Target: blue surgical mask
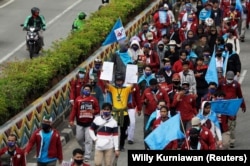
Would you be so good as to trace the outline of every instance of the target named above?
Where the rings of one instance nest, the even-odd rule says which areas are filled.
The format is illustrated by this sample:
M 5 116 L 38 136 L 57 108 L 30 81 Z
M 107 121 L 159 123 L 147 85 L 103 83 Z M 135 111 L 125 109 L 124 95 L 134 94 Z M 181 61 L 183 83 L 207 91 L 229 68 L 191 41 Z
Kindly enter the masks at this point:
M 147 76 L 149 76 L 153 73 L 151 72 L 145 72 L 146 77 Z
M 13 147 L 15 146 L 15 142 L 8 141 L 7 143 L 8 147 L 12 148 Z
M 83 95 L 88 96 L 90 96 L 90 91 L 88 90 L 83 90 Z
M 79 73 L 79 78 L 82 78 L 80 79 L 84 78 L 85 74 Z
M 95 64 L 95 69 L 99 70 L 101 66 L 100 64 Z
M 133 45 L 132 47 L 134 51 L 136 51 L 140 48 L 136 45 Z
M 103 114 L 102 112 L 103 116 L 108 117 L 111 115 L 111 112 L 103 112 Z
M 213 89 L 209 89 L 209 93 L 212 94 L 214 94 L 216 91 L 216 89 L 212 88 Z
M 192 20 L 193 22 L 193 18 L 188 18 L 187 20 L 191 22 Z
M 171 66 L 166 66 L 163 68 L 167 71 L 171 70 Z

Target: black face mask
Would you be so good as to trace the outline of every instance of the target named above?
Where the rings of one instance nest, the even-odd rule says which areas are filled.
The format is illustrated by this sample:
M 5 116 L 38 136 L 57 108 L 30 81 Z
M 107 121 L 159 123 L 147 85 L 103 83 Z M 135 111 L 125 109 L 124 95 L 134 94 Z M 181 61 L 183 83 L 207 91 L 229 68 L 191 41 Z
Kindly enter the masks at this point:
M 51 127 L 49 124 L 44 124 L 43 122 L 42 127 L 43 131 L 47 133 L 48 132 L 50 131 Z
M 83 164 L 83 160 L 78 160 L 74 159 L 74 163 L 76 163 L 78 165 L 82 165 Z
M 163 51 L 164 47 L 159 47 L 157 48 L 161 51 Z
M 197 149 L 197 147 L 199 139 L 199 135 L 200 131 L 195 128 L 192 128 L 190 131 L 190 145 L 192 149 Z
M 222 53 L 216 53 L 217 58 L 218 57 L 221 57 L 222 55 Z
M 179 85 L 180 83 L 180 81 L 172 81 L 174 85 Z

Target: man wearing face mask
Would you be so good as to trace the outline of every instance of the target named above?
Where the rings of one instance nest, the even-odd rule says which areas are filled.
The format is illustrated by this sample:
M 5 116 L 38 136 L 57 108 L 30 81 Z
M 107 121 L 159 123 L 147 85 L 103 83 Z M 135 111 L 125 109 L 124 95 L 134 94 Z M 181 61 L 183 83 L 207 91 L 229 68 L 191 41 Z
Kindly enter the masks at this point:
M 143 52 L 146 57 L 146 65 L 147 65 L 151 66 L 152 70 L 153 73 L 157 73 L 159 69 L 160 64 L 159 57 L 157 54 L 157 52 L 153 50 L 151 44 L 149 43 L 145 43 L 143 47 Z
M 182 150 L 216 150 L 215 141 L 215 140 L 211 131 L 204 126 L 201 125 L 201 122 L 199 118 L 197 117 L 193 117 L 192 120 L 192 126 L 191 128 L 187 130 L 186 135 L 187 141 L 184 141 L 182 145 Z
M 139 86 L 141 93 L 142 94 L 145 89 L 150 86 L 150 83 L 149 83 L 151 79 L 155 78 L 155 74 L 151 72 L 153 71 L 152 70 L 151 66 L 147 65 L 145 66 L 144 67 L 144 72 L 142 76 L 140 77 L 139 78 L 137 83 Z
M 167 84 L 171 84 L 172 82 L 172 77 L 175 72 L 172 70 L 172 68 L 170 60 L 171 59 L 165 58 L 162 60 L 164 62 L 164 66 L 162 67 L 158 73 L 158 75 L 162 75 L 165 79 L 165 81 Z
M 104 97 L 103 92 L 99 85 L 97 83 L 97 76 L 95 75 L 90 75 L 89 79 L 89 83 L 92 87 L 91 95 L 94 96 L 98 101 L 100 109 L 104 101 Z
M 201 103 L 205 101 L 213 101 L 215 97 L 214 95 L 217 90 L 218 86 L 216 83 L 217 82 L 209 82 L 207 90 L 207 92 L 201 99 Z M 201 106 L 200 104 L 199 109 Z
M 194 20 L 193 15 L 192 13 L 191 13 L 187 15 L 187 21 L 183 22 L 182 22 L 179 33 L 180 33 L 180 40 L 183 42 L 186 38 L 187 40 L 187 33 L 189 30 L 193 30 L 191 31 L 196 32 L 197 30 L 197 24 L 192 20 Z
M 169 107 L 163 106 L 160 109 L 160 117 L 156 118 L 153 122 L 152 127 L 153 130 L 157 128 L 160 125 L 169 119 L 170 117 L 169 118 L 170 110 L 167 108 Z M 177 150 L 178 146 L 178 144 L 177 140 L 174 140 L 170 142 L 165 146 L 164 150 Z M 170 131 L 165 131 L 168 132 L 173 132 L 169 130 Z
M 196 105 L 196 96 L 190 93 L 189 92 L 189 84 L 186 82 L 185 81 L 182 85 L 182 86 L 179 91 L 179 92 L 174 95 L 174 99 L 172 105 L 172 107 L 176 108 L 176 110 L 180 111 L 181 118 L 184 127 L 183 132 L 190 128 L 191 126 L 191 120 L 195 115 L 196 117 L 197 112 Z
M 86 84 L 87 82 L 87 80 L 85 76 L 86 72 L 87 71 L 83 68 L 80 68 L 78 73 L 76 79 L 71 81 L 70 84 L 71 88 L 70 89 L 70 103 L 73 105 L 75 101 L 75 100 L 79 95 L 80 97 L 80 94 L 82 86 Z
M 25 149 L 25 154 L 27 155 L 32 149 L 35 143 L 36 145 L 37 166 L 56 166 L 57 159 L 58 161 L 59 159 L 59 164 L 61 164 L 63 159 L 62 147 L 59 133 L 56 129 L 52 128 L 52 117 L 48 114 L 43 117 L 42 123 L 42 128 L 36 130 L 32 135 Z
M 177 60 L 178 62 L 179 56 L 179 49 L 175 40 L 170 40 L 170 42 L 168 44 L 169 49 L 165 52 L 164 58 L 168 58 L 170 61 L 172 66 Z
M 100 78 L 101 71 L 102 67 L 102 59 L 98 58 L 97 57 L 94 61 L 94 65 L 93 67 L 89 69 L 89 71 L 86 75 L 86 82 L 89 82 L 90 76 L 93 75 L 96 77 L 97 84 L 102 90 L 104 94 L 105 92 L 105 83 Z
M 234 72 L 232 71 L 228 71 L 226 74 L 226 78 L 220 82 L 219 81 L 219 85 L 218 90 L 223 90 L 221 91 L 225 92 L 225 98 L 223 99 L 231 99 L 242 98 L 243 100 L 242 104 L 241 105 L 242 112 L 245 113 L 246 111 L 246 105 L 243 96 L 240 83 L 238 81 L 234 80 Z M 236 117 L 237 116 L 232 116 L 228 117 L 228 123 L 230 131 L 230 147 L 233 148 L 234 148 L 235 138 Z
M 119 158 L 119 149 L 118 126 L 117 121 L 113 118 L 111 114 L 112 110 L 112 105 L 109 103 L 103 103 L 102 108 L 101 115 L 96 117 L 91 125 L 90 130 L 89 130 L 91 138 L 95 141 L 95 154 L 94 158 L 95 166 L 101 166 L 103 161 L 104 161 L 105 165 L 107 166 L 111 166 L 113 155 L 114 149 L 115 151 L 115 156 Z
M 117 121 L 119 126 L 120 126 L 120 140 L 119 147 L 120 151 L 125 151 L 124 147 L 125 143 L 125 140 L 127 137 L 126 131 L 130 122 L 128 111 L 128 104 L 132 98 L 130 98 L 130 95 L 133 91 L 133 87 L 135 86 L 130 84 L 126 85 L 124 84 L 125 80 L 125 77 L 123 73 L 116 72 L 115 75 L 115 77 L 114 84 L 109 84 L 111 83 L 106 82 L 106 88 L 108 92 L 109 97 L 107 98 L 107 102 L 111 103 L 113 107 L 112 112 L 113 118 Z
M 211 10 L 213 5 L 209 2 L 206 2 L 205 7 L 200 11 L 199 16 L 199 24 L 200 24 L 204 25 L 205 21 L 207 18 L 211 18 L 212 14 L 211 15 L 212 11 L 213 10 Z
M 76 120 L 76 139 L 81 147 L 85 152 L 85 162 L 89 161 L 91 157 L 92 147 L 92 141 L 89 134 L 89 129 L 93 120 L 95 115 L 99 114 L 100 110 L 99 104 L 97 99 L 93 96 L 91 94 L 92 86 L 87 84 L 82 87 L 81 91 L 81 95 L 77 97 L 73 106 L 71 110 L 69 118 L 69 122 L 70 126 L 74 126 L 74 120 Z
M 12 166 L 10 165 L 17 166 L 26 166 L 26 161 L 25 156 L 23 150 L 18 147 L 17 147 L 16 143 L 17 139 L 16 135 L 12 134 L 11 133 L 8 137 L 7 147 L 2 148 L 0 151 L 0 158 L 5 154 L 10 156 L 8 166 Z M 0 161 L 0 165 L 3 166 L 4 164 L 1 159 Z
M 164 48 L 164 43 L 161 41 L 160 40 L 157 44 L 157 48 L 156 51 L 159 57 L 159 61 L 162 63 L 160 63 L 160 67 L 161 69 L 164 65 L 163 62 L 160 61 L 165 57 L 165 54 L 166 50 Z
M 183 11 L 179 13 L 178 20 L 178 24 L 180 25 L 184 22 L 186 22 L 189 14 L 192 14 L 193 18 L 193 22 L 197 24 L 198 23 L 198 19 L 196 15 L 194 9 L 193 11 L 192 5 L 191 3 L 187 3 L 186 5 L 185 3 L 184 9 Z
M 84 151 L 78 148 L 76 149 L 74 149 L 72 155 L 73 153 L 73 163 L 71 163 L 71 166 L 91 166 L 88 164 L 84 163 Z

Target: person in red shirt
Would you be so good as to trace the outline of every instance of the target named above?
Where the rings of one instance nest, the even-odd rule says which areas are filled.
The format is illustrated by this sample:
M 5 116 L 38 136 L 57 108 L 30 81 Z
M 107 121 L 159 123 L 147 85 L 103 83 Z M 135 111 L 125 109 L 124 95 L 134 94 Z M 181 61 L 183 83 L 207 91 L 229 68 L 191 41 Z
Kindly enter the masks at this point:
M 17 136 L 13 134 L 10 134 L 8 137 L 7 147 L 2 148 L 0 151 L 0 156 L 2 157 L 4 154 L 9 155 L 10 163 L 8 163 L 9 165 L 18 166 L 26 166 L 26 161 L 24 153 L 24 151 L 18 147 L 17 146 L 16 144 L 17 140 Z M 0 166 L 3 166 L 4 164 L 0 159 Z
M 29 141 L 26 147 L 25 148 L 25 155 L 27 155 L 32 149 L 35 143 L 36 145 L 36 149 L 37 165 L 46 165 L 44 166 L 51 165 L 56 165 L 57 160 L 59 160 L 59 164 L 61 164 L 63 159 L 62 144 L 61 145 L 60 133 L 56 129 L 52 128 L 52 119 L 51 115 L 48 114 L 43 117 L 42 124 L 42 128 L 40 128 L 33 132 Z
M 175 94 L 174 99 L 172 105 L 172 106 L 176 108 L 176 110 L 180 111 L 181 119 L 183 123 L 184 129 L 185 131 L 182 132 L 184 132 L 191 127 L 191 120 L 195 115 L 196 117 L 197 112 L 196 105 L 196 96 L 192 94 L 189 93 L 189 84 L 186 83 L 181 85 L 183 86 L 181 87 L 179 92 Z
M 153 50 L 151 44 L 149 43 L 145 43 L 143 49 L 144 54 L 146 57 L 146 65 L 148 65 L 152 68 L 152 72 L 155 73 L 157 73 L 159 69 L 160 65 L 159 57 L 156 51 Z
M 246 112 L 246 105 L 243 96 L 240 83 L 238 81 L 234 80 L 235 75 L 233 71 L 228 71 L 226 74 L 226 78 L 220 82 L 219 83 L 218 90 L 222 90 L 225 94 L 225 99 L 231 99 L 242 98 L 243 100 L 242 104 L 241 105 L 242 111 L 243 113 Z M 230 130 L 230 147 L 233 148 L 234 148 L 235 138 L 236 117 L 237 116 L 232 116 L 228 117 L 228 123 Z
M 186 133 L 186 138 L 187 140 L 183 142 L 181 149 L 184 150 L 216 150 L 216 143 L 214 138 L 213 135 L 209 129 L 202 125 L 200 120 L 198 117 L 194 117 L 193 119 L 192 117 L 192 126 Z
M 187 39 L 187 32 L 190 30 L 192 30 L 192 32 L 196 32 L 197 30 L 197 26 L 198 26 L 194 21 L 193 15 L 190 13 L 189 15 L 188 13 L 187 20 L 188 21 L 182 22 L 181 27 L 179 32 L 179 36 L 182 43 L 185 39 Z
M 181 50 L 180 52 L 179 59 L 180 60 L 178 60 L 174 63 L 172 68 L 174 72 L 175 71 L 177 73 L 181 73 L 179 72 L 183 71 L 183 65 L 182 65 L 184 61 L 187 61 L 187 52 L 185 50 Z M 189 69 L 193 70 L 194 69 L 193 64 L 194 63 L 189 63 Z
M 80 68 L 78 74 L 77 73 L 77 78 L 76 80 L 72 80 L 70 83 L 70 102 L 73 106 L 75 100 L 79 95 L 80 97 L 80 93 L 82 86 L 86 84 L 87 82 L 85 74 L 86 74 L 86 70 L 84 68 Z
M 128 144 L 133 144 L 134 142 L 134 136 L 136 120 L 136 111 L 139 117 L 141 114 L 142 104 L 140 98 L 140 90 L 138 85 L 136 84 L 134 84 L 134 86 L 132 90 L 131 96 L 131 100 L 128 104 L 128 111 L 130 122 L 127 130 L 128 136 Z
M 233 4 L 231 4 L 229 10 L 225 13 L 225 17 L 228 17 L 230 20 L 230 25 L 232 29 L 236 29 L 238 28 L 238 24 L 241 18 L 241 16 L 240 12 L 235 9 L 235 5 Z M 237 35 L 238 37 L 238 34 Z
M 74 126 L 74 121 L 76 118 L 76 139 L 83 150 L 84 148 L 85 154 L 85 161 L 87 161 L 90 159 L 92 150 L 92 144 L 93 142 L 89 134 L 89 129 L 93 120 L 95 115 L 99 114 L 100 110 L 99 104 L 97 99 L 94 96 L 90 95 L 92 90 L 92 86 L 87 84 L 82 87 L 81 91 L 81 95 L 77 97 L 72 108 L 70 113 L 69 122 L 70 126 Z
M 152 125 L 153 130 L 163 123 L 169 119 L 168 115 L 170 114 L 168 107 L 164 106 L 163 105 L 160 109 L 160 117 L 154 120 L 156 121 L 153 122 L 153 127 Z M 168 143 L 164 149 L 165 150 L 177 150 L 178 146 L 178 144 L 177 140 L 175 140 L 171 141 L 169 144 Z M 166 132 L 170 132 L 172 131 L 168 131 Z
M 149 81 L 150 85 L 150 87 L 146 88 L 143 93 L 141 97 L 141 102 L 144 106 L 144 138 L 146 138 L 147 134 L 147 130 L 146 132 L 145 127 L 149 118 L 152 113 L 156 110 L 158 103 L 159 100 L 165 100 L 168 108 L 170 107 L 170 103 L 169 98 L 167 92 L 161 89 L 158 84 L 157 80 L 154 78 Z

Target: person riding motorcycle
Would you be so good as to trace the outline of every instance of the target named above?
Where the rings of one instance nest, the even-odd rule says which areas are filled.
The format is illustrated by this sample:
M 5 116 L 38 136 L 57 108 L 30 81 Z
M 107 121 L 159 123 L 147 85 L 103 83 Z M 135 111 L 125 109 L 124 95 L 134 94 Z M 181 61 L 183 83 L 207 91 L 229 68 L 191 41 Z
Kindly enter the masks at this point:
M 79 16 L 74 20 L 72 27 L 73 32 L 74 31 L 81 30 L 83 27 L 85 23 L 85 19 L 87 15 L 85 14 L 87 13 L 81 12 L 77 15 Z
M 31 10 L 31 15 L 27 16 L 26 18 L 23 26 L 23 30 L 27 30 L 28 28 L 32 26 L 38 29 L 39 41 L 39 45 L 40 43 L 41 49 L 44 45 L 44 42 L 42 32 L 46 30 L 46 24 L 44 16 L 40 15 L 39 16 L 40 10 L 40 9 L 36 7 L 33 7 Z M 28 50 L 28 46 L 26 42 L 27 48 Z

